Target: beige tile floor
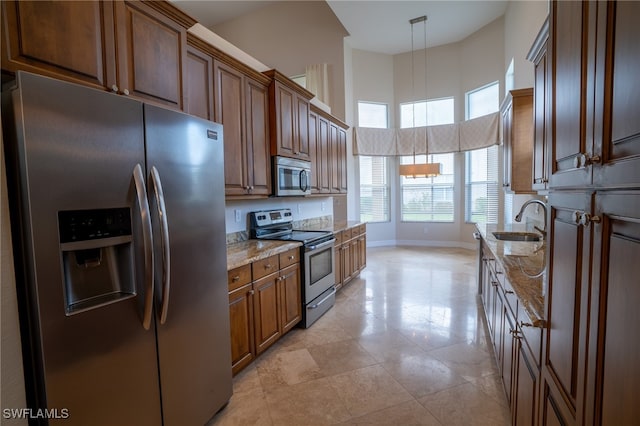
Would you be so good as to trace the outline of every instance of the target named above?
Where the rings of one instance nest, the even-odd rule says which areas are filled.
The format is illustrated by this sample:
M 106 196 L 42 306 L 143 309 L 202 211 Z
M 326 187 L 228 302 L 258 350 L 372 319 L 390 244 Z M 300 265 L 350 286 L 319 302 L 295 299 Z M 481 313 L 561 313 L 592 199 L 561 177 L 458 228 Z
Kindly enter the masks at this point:
M 338 292 L 336 305 L 308 330 L 293 329 L 234 379 L 234 394 L 228 406 L 214 418 L 212 425 L 324 425 L 333 424 L 356 425 L 509 425 L 509 411 L 487 336 L 480 303 L 476 296 L 476 252 L 462 249 L 397 247 L 368 249 L 367 267 L 358 278 Z

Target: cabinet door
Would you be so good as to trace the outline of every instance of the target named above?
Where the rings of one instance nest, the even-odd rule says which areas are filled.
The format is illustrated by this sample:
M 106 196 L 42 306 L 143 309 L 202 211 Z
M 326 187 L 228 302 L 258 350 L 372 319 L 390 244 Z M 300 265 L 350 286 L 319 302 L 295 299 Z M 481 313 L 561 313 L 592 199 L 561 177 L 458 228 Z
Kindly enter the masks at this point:
M 342 266 L 342 273 L 343 285 L 348 283 L 352 279 L 353 261 L 351 256 L 351 252 L 350 248 L 352 242 L 348 241 L 343 243 L 341 252 Z
M 544 340 L 542 373 L 550 387 L 558 386 L 554 393 L 561 396 L 556 402 L 566 401 L 568 410 L 574 416 L 580 410 L 583 399 L 585 354 L 586 348 L 589 291 L 590 237 L 589 228 L 579 223 L 582 214 L 591 213 L 591 193 L 554 192 L 549 195 L 550 217 L 550 225 L 548 249 L 548 284 L 545 310 L 547 327 Z
M 514 314 L 511 311 L 507 303 L 506 304 L 503 299 L 503 322 L 501 355 L 502 359 L 501 368 L 502 379 L 507 400 L 512 405 L 512 383 L 514 352 L 514 339 L 513 334 L 516 330 Z M 498 297 L 503 298 L 502 290 L 499 291 Z
M 215 61 L 214 66 L 215 104 L 215 121 L 224 125 L 224 140 L 225 172 L 225 195 L 245 195 L 248 191 L 248 182 L 246 164 L 254 160 L 248 157 L 253 153 L 247 152 L 244 135 L 243 98 L 243 77 L 240 72 L 222 63 Z
M 268 96 L 268 87 L 250 78 L 246 78 L 246 150 L 252 154 L 247 159 L 248 181 L 251 195 L 262 195 L 267 196 L 271 194 L 271 163 L 269 137 Z
M 184 97 L 184 111 L 189 114 L 197 116 L 209 120 L 214 121 L 213 94 L 213 60 L 211 56 L 192 45 L 188 45 L 186 59 L 186 83 Z
M 549 114 L 549 98 L 548 93 L 549 85 L 547 64 L 548 21 L 546 21 L 538 37 L 539 49 L 535 54 L 533 58 L 534 68 L 534 147 L 532 155 L 533 167 L 533 176 L 532 189 L 537 190 L 543 190 L 547 188 L 548 178 L 548 147 L 549 141 L 547 137 L 547 133 L 550 129 Z
M 300 284 L 300 265 L 297 263 L 280 271 L 280 283 L 281 313 L 282 333 L 284 334 L 296 325 L 301 320 L 302 314 L 302 306 Z
M 319 116 L 318 119 L 318 144 L 319 148 L 318 155 L 319 159 L 318 163 L 319 173 L 319 193 L 331 193 L 331 185 L 332 169 L 338 166 L 331 162 L 331 153 L 330 138 L 329 121 L 323 117 Z
M 513 425 L 517 426 L 535 426 L 537 415 L 538 383 L 539 371 L 534 362 L 531 362 L 527 347 L 523 342 L 522 336 L 516 339 L 516 352 L 517 358 L 514 370 L 514 379 L 513 387 L 514 391 L 512 403 L 512 411 L 514 415 Z
M 254 295 L 255 341 L 256 353 L 260 354 L 278 339 L 282 333 L 280 325 L 280 318 L 279 313 L 280 305 L 278 287 L 279 277 L 279 273 L 273 273 L 253 283 Z
M 311 111 L 309 113 L 309 149 L 312 154 L 311 157 L 311 192 L 314 194 L 320 193 L 320 183 L 321 163 L 320 148 L 318 142 L 318 116 L 315 112 Z
M 585 404 L 586 410 L 584 424 L 603 425 L 615 425 L 636 424 L 640 415 L 640 408 L 637 397 L 640 393 L 640 341 L 637 337 L 637 331 L 640 327 L 640 261 L 640 191 L 596 193 L 594 213 L 596 217 L 583 220 L 593 229 L 594 237 L 592 280 L 593 296 L 591 302 L 591 317 L 589 357 L 589 386 Z
M 186 86 L 183 71 L 183 66 L 186 60 L 186 29 L 176 22 L 140 2 L 119 2 L 115 2 L 118 66 L 118 80 L 119 92 L 166 105 L 179 109 L 183 108 L 182 89 Z
M 2 1 L 2 69 L 13 72 L 23 70 L 100 88 L 109 88 L 116 83 L 115 41 L 114 36 L 113 10 L 111 2 L 79 1 Z
M 512 135 L 511 137 L 512 104 L 510 103 L 502 110 L 502 136 L 503 134 L 502 146 L 503 179 L 503 188 L 510 189 L 511 183 L 511 142 Z
M 275 150 L 272 150 L 272 154 L 295 157 L 295 148 L 297 95 L 277 82 L 272 83 L 273 93 L 274 110 L 270 112 L 272 115 L 271 119 L 276 124 L 272 130 L 274 138 L 271 143 L 275 145 Z
M 229 293 L 229 303 L 230 325 L 232 369 L 234 376 L 247 365 L 251 363 L 254 358 L 255 351 L 254 346 L 254 327 L 253 304 L 253 293 L 252 284 L 248 284 Z
M 637 83 L 640 66 L 640 29 L 637 24 L 640 13 L 640 3 L 623 1 L 603 2 L 598 2 L 598 28 L 607 28 L 598 32 L 597 43 L 595 121 L 594 141 L 596 146 L 594 151 L 601 156 L 601 163 L 594 166 L 594 184 L 601 187 L 624 186 L 637 185 L 640 180 L 640 98 L 640 87 Z
M 306 160 L 310 160 L 309 131 L 309 111 L 310 105 L 308 100 L 297 94 L 296 99 L 296 113 L 295 117 L 296 121 L 296 130 L 294 144 L 294 155 L 298 158 Z
M 355 276 L 360 269 L 360 258 L 358 238 L 354 238 L 351 242 L 350 246 L 352 265 L 351 275 Z
M 337 164 L 339 171 L 339 191 L 342 193 L 347 193 L 347 147 L 346 132 L 343 128 L 338 128 L 338 138 L 339 160 Z
M 330 159 L 331 166 L 330 193 L 340 193 L 341 178 L 340 171 L 340 152 L 338 132 L 338 127 L 330 122 L 329 129 Z
M 591 2 L 553 1 L 551 5 L 550 18 L 550 38 L 552 42 L 549 51 L 551 58 L 551 89 L 552 121 L 551 125 L 553 130 L 552 137 L 554 148 L 551 153 L 551 173 L 549 185 L 552 188 L 585 186 L 591 183 L 591 167 L 587 166 L 586 158 L 591 156 L 592 147 L 587 143 L 587 109 L 589 92 L 587 82 L 588 40 L 587 36 L 590 24 L 590 9 L 595 6 Z
M 359 271 L 363 270 L 366 266 L 366 234 L 361 234 L 358 239 L 359 264 Z
M 336 289 L 338 289 L 342 286 L 343 282 L 343 272 L 342 268 L 343 264 L 342 255 L 342 245 L 337 243 L 334 247 L 334 269 Z

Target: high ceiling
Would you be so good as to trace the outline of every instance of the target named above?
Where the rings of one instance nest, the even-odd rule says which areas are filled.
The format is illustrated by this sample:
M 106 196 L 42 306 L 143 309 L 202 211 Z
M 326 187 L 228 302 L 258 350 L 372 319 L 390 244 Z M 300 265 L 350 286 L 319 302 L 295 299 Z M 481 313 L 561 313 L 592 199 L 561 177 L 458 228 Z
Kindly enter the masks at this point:
M 328 4 L 349 34 L 349 44 L 354 48 L 374 52 L 393 54 L 411 51 L 411 27 L 409 20 L 427 14 L 427 43 L 429 47 L 456 42 L 463 39 L 504 14 L 508 0 L 491 1 L 479 0 L 420 1 L 360 0 L 327 0 Z M 207 27 L 215 31 L 215 26 L 270 5 L 276 1 L 176 0 L 172 0 L 182 9 Z M 423 23 L 414 26 L 416 48 L 424 48 Z

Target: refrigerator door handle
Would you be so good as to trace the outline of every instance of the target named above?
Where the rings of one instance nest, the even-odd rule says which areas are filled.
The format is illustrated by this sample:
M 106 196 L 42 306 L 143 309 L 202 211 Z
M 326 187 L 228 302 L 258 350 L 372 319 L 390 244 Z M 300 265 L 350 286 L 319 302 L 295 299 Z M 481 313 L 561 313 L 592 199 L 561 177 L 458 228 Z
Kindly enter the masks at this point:
M 163 274 L 162 279 L 162 302 L 160 312 L 160 324 L 165 324 L 167 317 L 169 300 L 170 282 L 170 250 L 169 241 L 168 222 L 161 180 L 157 169 L 154 165 L 151 170 L 151 178 L 157 202 L 158 216 L 160 219 L 160 227 L 162 235 L 161 243 L 162 247 L 162 270 Z
M 143 319 L 142 324 L 145 330 L 149 329 L 151 324 L 154 292 L 154 268 L 152 230 L 150 211 L 146 191 L 146 186 L 144 183 L 144 176 L 141 165 L 138 163 L 134 168 L 133 173 L 141 219 L 143 236 L 145 280 L 145 289 Z

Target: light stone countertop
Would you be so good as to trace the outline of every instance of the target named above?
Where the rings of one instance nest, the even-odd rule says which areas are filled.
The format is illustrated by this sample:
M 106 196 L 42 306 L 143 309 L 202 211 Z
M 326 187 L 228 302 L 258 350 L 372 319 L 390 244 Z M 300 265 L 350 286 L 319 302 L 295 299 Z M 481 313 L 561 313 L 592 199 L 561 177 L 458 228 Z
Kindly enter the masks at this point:
M 277 254 L 282 253 L 294 248 L 300 247 L 302 244 L 298 242 L 271 240 L 259 240 L 252 239 L 241 242 L 227 245 L 227 271 Z
M 488 248 L 493 254 L 497 262 L 501 265 L 506 277 L 513 289 L 521 304 L 534 326 L 544 326 L 544 274 L 535 278 L 531 277 L 540 274 L 545 268 L 545 253 L 546 245 L 544 241 L 536 242 L 498 241 L 491 232 L 499 231 L 528 232 L 524 225 L 507 225 L 503 226 L 478 224 L 476 226 Z

